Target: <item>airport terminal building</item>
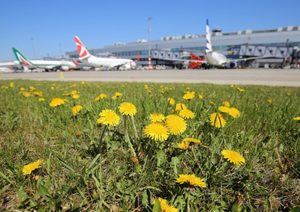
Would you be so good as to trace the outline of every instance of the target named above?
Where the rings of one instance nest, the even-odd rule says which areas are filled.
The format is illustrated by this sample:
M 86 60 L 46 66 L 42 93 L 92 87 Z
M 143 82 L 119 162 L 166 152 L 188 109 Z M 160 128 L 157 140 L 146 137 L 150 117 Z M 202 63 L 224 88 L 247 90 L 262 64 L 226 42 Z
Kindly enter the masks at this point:
M 287 27 L 280 27 L 276 29 L 260 30 L 243 30 L 235 32 L 223 32 L 219 29 L 212 30 L 212 41 L 214 50 L 221 52 L 230 58 L 256 57 L 266 57 L 269 59 L 262 59 L 258 60 L 252 65 L 256 67 L 268 64 L 279 64 L 285 61 L 294 62 L 298 63 L 300 56 L 300 26 L 289 26 Z M 188 34 L 181 36 L 167 36 L 163 37 L 159 40 L 148 41 L 143 39 L 132 42 L 124 43 L 118 42 L 112 45 L 108 45 L 98 49 L 91 49 L 90 52 L 95 55 L 101 56 L 113 56 L 123 58 L 137 59 L 141 65 L 145 65 L 148 63 L 149 49 L 153 65 L 157 64 L 172 65 L 170 61 L 174 59 L 186 58 L 187 54 L 193 53 L 200 56 L 204 56 L 206 42 L 205 35 L 192 35 Z M 78 56 L 76 51 L 66 53 L 68 58 L 77 58 Z

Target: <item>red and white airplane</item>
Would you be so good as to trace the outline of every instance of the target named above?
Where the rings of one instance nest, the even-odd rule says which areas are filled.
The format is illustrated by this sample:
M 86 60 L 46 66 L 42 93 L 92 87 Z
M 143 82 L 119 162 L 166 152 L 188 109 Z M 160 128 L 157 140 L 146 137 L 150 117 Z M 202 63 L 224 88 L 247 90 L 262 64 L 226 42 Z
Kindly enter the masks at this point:
M 75 36 L 74 39 L 79 57 L 79 60 L 83 62 L 83 63 L 95 68 L 114 69 L 127 70 L 136 68 L 136 63 L 132 60 L 128 59 L 112 58 L 98 57 L 91 55 L 85 46 L 81 41 L 78 36 Z

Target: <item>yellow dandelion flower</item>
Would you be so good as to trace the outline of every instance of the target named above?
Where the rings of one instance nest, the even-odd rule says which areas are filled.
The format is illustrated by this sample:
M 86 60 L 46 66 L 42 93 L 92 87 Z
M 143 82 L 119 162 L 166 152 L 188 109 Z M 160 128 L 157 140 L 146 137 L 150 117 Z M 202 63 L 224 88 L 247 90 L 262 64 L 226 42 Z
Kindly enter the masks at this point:
M 14 88 L 15 86 L 14 82 L 10 82 L 9 85 L 10 88 Z
M 115 92 L 114 96 L 115 95 L 117 97 L 121 97 L 122 95 L 123 94 L 119 92 Z
M 30 86 L 29 89 L 31 91 L 33 91 L 37 89 L 33 86 Z
M 235 151 L 231 150 L 222 150 L 221 155 L 230 162 L 234 164 L 235 165 L 239 166 L 245 164 L 245 158 L 239 153 Z
M 192 175 L 186 174 L 180 174 L 176 181 L 177 183 L 182 184 L 186 183 L 191 185 L 194 186 L 200 187 L 202 188 L 206 188 L 207 186 L 207 185 L 204 180 L 198 177 L 193 174 Z
M 178 212 L 179 210 L 173 206 L 169 204 L 168 205 L 168 201 L 164 199 L 160 198 L 158 200 L 160 204 L 161 212 Z
M 36 90 L 36 91 L 33 92 L 33 96 L 34 95 L 38 97 L 42 97 L 43 96 L 43 92 L 41 91 Z
M 189 138 L 185 138 L 181 141 L 182 142 L 178 144 L 178 147 L 183 150 L 189 149 L 188 148 L 191 143 L 196 144 L 200 144 L 201 142 L 200 140 L 193 138 L 187 137 Z
M 108 98 L 107 94 L 103 93 L 99 94 L 94 100 L 94 101 L 98 101 Z
M 226 125 L 226 121 L 221 114 L 214 113 L 210 115 L 210 122 L 211 126 L 213 126 L 217 128 L 220 128 L 225 126 Z
M 73 116 L 77 116 L 80 111 L 81 111 L 83 107 L 80 105 L 75 105 L 77 106 L 73 106 L 71 109 Z
M 114 100 L 118 98 L 122 97 L 122 93 L 118 92 L 115 92 L 114 96 L 111 98 Z
M 143 131 L 146 136 L 147 137 L 153 139 L 151 140 L 160 141 L 166 141 L 168 138 L 169 134 L 168 130 L 163 124 L 159 123 L 151 123 L 145 127 Z
M 43 98 L 39 98 L 38 101 L 40 102 L 44 102 L 46 100 Z
M 133 104 L 128 102 L 124 102 L 120 104 L 119 109 L 120 113 L 124 115 L 130 116 L 134 116 L 137 112 L 136 106 Z
M 40 168 L 43 162 L 44 161 L 40 159 L 36 161 L 28 164 L 23 167 L 22 170 L 23 175 L 28 175 L 32 173 L 32 171 L 36 170 L 36 169 Z
M 228 113 L 228 114 L 234 118 L 236 118 L 240 117 L 240 112 L 237 108 L 231 107 Z
M 229 101 L 223 101 L 223 106 L 228 107 L 232 106 L 231 105 Z
M 185 132 L 187 125 L 185 120 L 179 116 L 175 115 L 168 115 L 166 118 L 165 123 L 167 127 L 168 128 L 171 135 L 179 135 Z
M 60 98 L 53 98 L 50 103 L 50 105 L 49 103 L 50 107 L 55 107 L 65 104 L 65 100 Z
M 120 118 L 114 111 L 107 109 L 105 109 L 101 111 L 99 115 L 99 118 L 97 119 L 97 123 L 110 126 L 117 126 L 120 122 Z
M 218 109 L 219 111 L 225 113 L 229 113 L 230 109 L 230 107 L 224 106 L 220 106 Z
M 184 94 L 183 99 L 187 100 L 191 100 L 195 98 L 195 92 L 193 91 L 188 91 Z
M 200 94 L 199 97 L 198 95 L 199 100 L 203 100 L 204 98 L 204 96 Z
M 168 100 L 169 104 L 173 106 L 174 104 L 175 106 L 175 100 L 174 99 L 170 97 L 169 99 L 168 97 Z
M 296 117 L 294 117 L 293 120 L 296 121 L 300 121 L 300 116 Z
M 80 95 L 78 94 L 73 94 L 72 93 L 71 98 L 75 99 L 79 99 L 80 97 Z
M 175 107 L 175 111 L 178 112 L 184 109 L 187 109 L 186 105 L 182 103 L 177 103 Z
M 24 97 L 30 97 L 31 95 L 31 93 L 26 91 L 22 91 L 24 92 L 21 92 Z
M 180 116 L 185 119 L 194 119 L 195 118 L 195 114 L 190 110 L 188 109 L 184 109 L 179 112 L 179 116 Z
M 25 88 L 24 87 L 20 87 L 19 91 L 20 90 L 21 91 L 25 91 Z
M 165 116 L 163 114 L 159 113 L 152 113 L 154 114 L 150 114 L 149 118 L 152 123 L 159 122 L 163 122 L 165 120 Z

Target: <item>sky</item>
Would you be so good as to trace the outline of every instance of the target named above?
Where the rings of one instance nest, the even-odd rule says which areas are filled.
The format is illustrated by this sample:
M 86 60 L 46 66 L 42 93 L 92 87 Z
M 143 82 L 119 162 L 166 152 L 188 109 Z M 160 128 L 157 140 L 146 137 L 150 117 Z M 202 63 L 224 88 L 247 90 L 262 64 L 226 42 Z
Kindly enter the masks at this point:
M 117 42 L 128 42 L 140 39 L 147 39 L 147 18 L 152 16 L 150 39 L 157 39 L 168 35 L 203 34 L 205 29 L 205 19 L 209 19 L 211 28 L 219 27 L 225 32 L 249 29 L 263 29 L 276 28 L 282 26 L 300 25 L 300 0 L 207 0 L 108 0 L 1 0 L 0 5 L 0 61 L 14 60 L 11 48 L 16 47 L 30 59 L 48 56 L 58 56 L 68 51 L 76 50 L 73 40 L 74 35 L 78 35 L 88 48 L 99 48 Z

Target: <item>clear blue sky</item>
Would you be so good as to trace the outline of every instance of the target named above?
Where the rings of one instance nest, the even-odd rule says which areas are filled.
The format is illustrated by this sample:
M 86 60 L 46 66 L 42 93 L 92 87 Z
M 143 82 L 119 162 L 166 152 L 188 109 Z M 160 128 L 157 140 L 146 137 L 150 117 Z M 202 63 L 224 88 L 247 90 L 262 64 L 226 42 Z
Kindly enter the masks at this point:
M 209 18 L 212 27 L 220 26 L 225 31 L 235 31 L 241 29 L 260 29 L 291 25 L 300 25 L 300 0 L 250 0 L 246 1 L 236 0 L 143 0 L 1 0 L 0 5 L 0 60 L 10 60 L 14 58 L 10 47 L 19 48 L 27 57 L 57 56 L 62 52 L 74 50 L 73 36 L 78 35 L 89 48 L 98 48 L 118 41 L 127 42 L 147 37 L 147 17 L 153 17 L 151 37 L 157 39 L 166 35 L 181 35 L 187 33 L 195 33 L 200 34 L 204 33 L 205 18 Z

